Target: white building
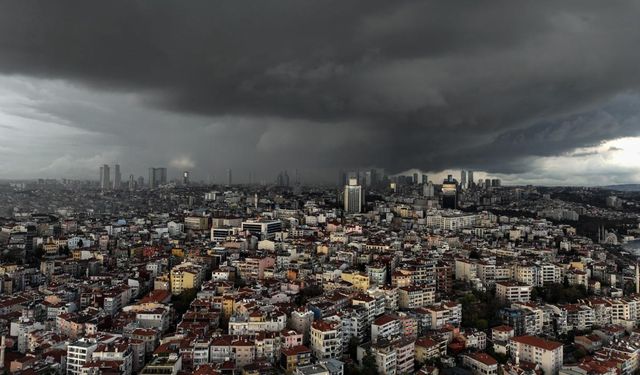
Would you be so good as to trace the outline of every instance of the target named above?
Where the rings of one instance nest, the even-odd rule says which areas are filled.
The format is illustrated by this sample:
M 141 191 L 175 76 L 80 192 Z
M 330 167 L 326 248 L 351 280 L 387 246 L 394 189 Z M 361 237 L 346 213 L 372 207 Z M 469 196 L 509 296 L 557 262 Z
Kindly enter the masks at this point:
M 350 178 L 348 184 L 344 188 L 344 211 L 351 214 L 356 213 L 360 213 L 362 210 L 363 195 L 363 191 L 361 186 L 357 185 L 357 179 L 353 178 Z
M 83 365 L 92 359 L 92 355 L 97 347 L 96 341 L 92 339 L 82 338 L 67 346 L 67 375 L 77 375 L 81 374 Z
M 523 283 L 511 281 L 507 281 L 503 282 L 496 282 L 496 297 L 499 301 L 503 302 L 526 302 L 530 300 L 532 286 Z

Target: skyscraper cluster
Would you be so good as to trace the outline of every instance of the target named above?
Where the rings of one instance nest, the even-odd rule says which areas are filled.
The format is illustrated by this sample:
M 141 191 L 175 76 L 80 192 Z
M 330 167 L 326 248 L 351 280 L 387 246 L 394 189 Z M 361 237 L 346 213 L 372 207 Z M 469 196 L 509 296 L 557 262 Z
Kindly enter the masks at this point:
M 122 184 L 121 177 L 120 165 L 115 163 L 114 170 L 114 178 L 112 182 L 111 175 L 111 169 L 109 165 L 105 164 L 100 167 L 100 188 L 103 190 L 119 190 Z
M 462 190 L 471 188 L 475 186 L 474 177 L 474 172 L 471 170 L 461 170 L 460 187 Z
M 148 188 L 153 189 L 163 185 L 166 185 L 167 181 L 167 168 L 157 168 L 151 167 L 150 169 L 149 167 Z
M 290 185 L 290 179 L 287 171 L 286 170 L 280 172 L 277 177 L 277 185 L 281 187 L 289 187 Z
M 347 171 L 341 170 L 338 177 L 338 185 L 343 186 L 348 185 L 351 179 L 356 179 L 358 185 L 362 186 L 366 188 L 378 186 L 386 184 L 387 178 L 384 168 L 370 168 L 372 169 L 367 169 L 351 171 Z

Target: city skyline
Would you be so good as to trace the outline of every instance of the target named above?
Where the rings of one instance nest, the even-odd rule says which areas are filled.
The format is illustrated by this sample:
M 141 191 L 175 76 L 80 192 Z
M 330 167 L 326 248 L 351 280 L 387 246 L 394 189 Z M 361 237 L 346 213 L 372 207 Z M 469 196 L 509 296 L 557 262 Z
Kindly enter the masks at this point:
M 511 184 L 574 185 L 603 185 L 640 182 L 640 122 L 640 84 L 635 78 L 639 57 L 633 41 L 638 31 L 632 28 L 639 10 L 628 0 L 611 6 L 595 1 L 565 4 L 544 1 L 528 4 L 526 13 L 512 3 L 466 4 L 402 1 L 391 4 L 382 1 L 352 2 L 322 1 L 310 6 L 292 0 L 260 5 L 250 2 L 208 2 L 179 7 L 161 0 L 146 8 L 126 1 L 67 7 L 56 3 L 0 2 L 0 150 L 0 178 L 91 178 L 97 165 L 118 162 L 141 176 L 149 165 L 165 165 L 173 175 L 189 169 L 195 177 L 222 176 L 228 168 L 235 169 L 238 182 L 255 172 L 255 180 L 266 179 L 285 168 L 304 170 L 306 180 L 331 182 L 339 169 L 378 166 L 394 175 L 410 169 L 441 171 L 465 168 L 486 172 Z M 100 15 L 95 22 L 87 22 L 87 15 Z M 329 18 L 333 28 L 325 30 Z

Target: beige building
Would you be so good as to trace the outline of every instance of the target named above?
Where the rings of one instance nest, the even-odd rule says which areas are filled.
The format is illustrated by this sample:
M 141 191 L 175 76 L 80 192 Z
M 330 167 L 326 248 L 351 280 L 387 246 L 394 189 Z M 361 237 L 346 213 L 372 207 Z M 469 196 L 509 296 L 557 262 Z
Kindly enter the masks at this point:
M 181 294 L 184 290 L 200 288 L 205 275 L 204 274 L 204 269 L 202 266 L 189 262 L 185 262 L 172 268 L 170 274 L 171 292 L 175 295 Z
M 546 375 L 557 375 L 563 363 L 563 347 L 562 343 L 543 339 L 535 336 L 519 336 L 511 339 L 509 346 L 510 354 L 517 364 L 521 360 L 539 365 Z
M 311 326 L 311 347 L 314 357 L 318 360 L 332 358 L 336 359 L 341 358 L 343 350 L 343 340 L 342 325 L 340 321 L 335 321 L 315 320 Z
M 499 301 L 503 303 L 512 302 L 526 302 L 530 300 L 532 286 L 524 283 L 513 281 L 506 281 L 502 282 L 496 282 L 496 297 Z
M 498 366 L 498 362 L 494 358 L 489 355 L 485 353 L 470 353 L 463 356 L 463 365 L 471 370 L 474 375 L 497 375 Z
M 435 303 L 435 288 L 429 287 L 408 286 L 406 287 L 399 288 L 399 306 L 402 308 L 414 308 L 426 306 Z

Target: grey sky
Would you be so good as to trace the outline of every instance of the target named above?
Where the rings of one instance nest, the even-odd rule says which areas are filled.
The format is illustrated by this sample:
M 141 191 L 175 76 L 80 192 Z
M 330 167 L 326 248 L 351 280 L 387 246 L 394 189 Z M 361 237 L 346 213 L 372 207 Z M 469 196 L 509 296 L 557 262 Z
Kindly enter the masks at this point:
M 169 166 L 174 172 L 190 168 L 199 180 L 214 174 L 221 181 L 226 168 L 233 168 L 240 182 L 252 171 L 259 179 L 272 180 L 279 169 L 299 169 L 307 179 L 334 181 L 336 169 L 378 166 L 395 173 L 411 168 L 430 170 L 472 168 L 516 182 L 577 183 L 639 182 L 637 168 L 617 164 L 600 145 L 615 138 L 639 136 L 640 31 L 637 27 L 640 5 L 635 1 L 391 1 L 292 0 L 288 1 L 21 1 L 0 1 L 0 177 L 96 177 L 98 164 L 120 162 L 124 173 L 142 174 L 148 166 Z M 586 161 L 596 169 L 578 173 L 580 164 Z M 556 168 L 560 157 L 565 168 Z

